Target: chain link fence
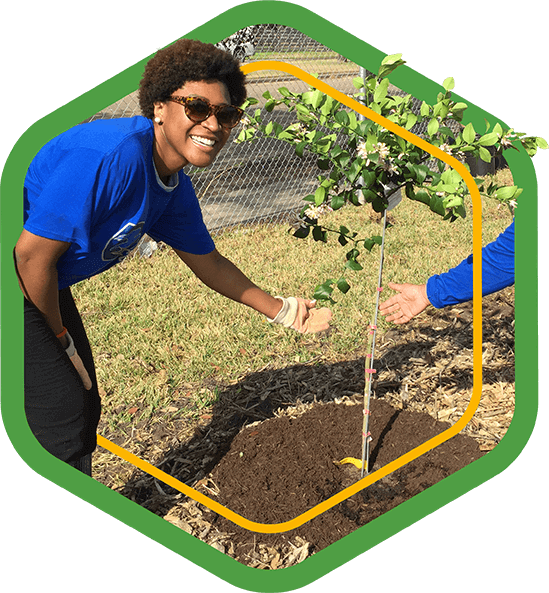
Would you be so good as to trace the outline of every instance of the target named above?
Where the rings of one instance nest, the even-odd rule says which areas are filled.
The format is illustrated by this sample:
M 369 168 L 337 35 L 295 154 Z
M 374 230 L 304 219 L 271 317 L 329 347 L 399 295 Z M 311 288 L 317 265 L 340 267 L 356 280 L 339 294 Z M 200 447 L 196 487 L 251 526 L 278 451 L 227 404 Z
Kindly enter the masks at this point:
M 226 146 L 211 167 L 204 169 L 190 167 L 185 171 L 191 178 L 201 205 L 205 223 L 212 234 L 218 234 L 227 229 L 242 225 L 288 220 L 297 222 L 297 213 L 303 206 L 302 198 L 314 192 L 317 177 L 316 158 L 310 154 L 301 158 L 296 155 L 292 146 L 272 138 L 262 138 L 252 143 L 235 144 L 235 140 L 241 128 L 237 126 L 232 132 Z M 352 81 L 361 74 L 359 66 L 297 30 L 282 25 L 259 25 L 245 28 L 217 44 L 243 61 L 278 60 L 292 64 L 312 74 L 343 93 L 352 94 L 356 91 Z M 308 90 L 308 85 L 292 76 L 280 71 L 263 70 L 248 75 L 248 95 L 259 99 L 259 104 L 249 109 L 263 108 L 265 101 L 262 94 L 269 90 L 275 97 L 280 86 L 298 93 Z M 140 115 L 136 91 L 91 117 L 88 121 Z M 272 118 L 282 125 L 289 125 L 295 116 L 281 107 L 270 113 L 263 110 L 262 116 L 265 122 Z M 422 136 L 426 131 L 417 124 L 411 131 Z M 422 102 L 413 99 L 413 108 L 418 114 Z M 393 87 L 393 94 L 406 94 Z

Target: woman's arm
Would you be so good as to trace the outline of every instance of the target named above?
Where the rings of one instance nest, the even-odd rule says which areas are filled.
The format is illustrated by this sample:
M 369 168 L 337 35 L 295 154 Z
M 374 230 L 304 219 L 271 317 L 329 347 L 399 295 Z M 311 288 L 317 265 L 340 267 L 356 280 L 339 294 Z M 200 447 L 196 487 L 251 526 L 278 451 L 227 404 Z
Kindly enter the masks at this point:
M 267 294 L 252 282 L 231 262 L 215 250 L 206 255 L 195 255 L 178 250 L 174 250 L 182 260 L 202 282 L 215 291 L 235 301 L 246 305 L 265 315 L 270 318 L 274 318 L 282 307 L 281 301 Z
M 15 248 L 15 261 L 21 289 L 27 299 L 31 302 L 41 311 L 47 323 L 57 336 L 64 329 L 59 307 L 57 272 L 57 261 L 66 250 L 70 247 L 70 243 L 53 240 L 38 236 L 23 229 Z M 67 340 L 65 336 L 61 341 L 63 346 L 67 347 Z
M 302 333 L 313 333 L 328 329 L 331 313 L 328 308 L 315 309 L 315 301 L 291 298 L 283 301 L 268 294 L 257 286 L 248 278 L 231 262 L 215 250 L 205 255 L 194 255 L 175 249 L 176 253 L 193 272 L 201 280 L 209 287 L 219 293 L 235 301 L 246 305 L 263 314 L 269 319 L 293 328 Z

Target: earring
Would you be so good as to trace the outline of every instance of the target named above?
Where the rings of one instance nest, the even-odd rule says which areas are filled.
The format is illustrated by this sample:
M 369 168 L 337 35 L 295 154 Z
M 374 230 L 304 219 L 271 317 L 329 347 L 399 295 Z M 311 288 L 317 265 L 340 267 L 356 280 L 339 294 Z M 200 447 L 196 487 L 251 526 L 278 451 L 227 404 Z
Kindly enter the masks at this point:
M 163 122 L 161 121 L 160 117 L 155 117 L 154 121 L 159 125 L 162 125 Z

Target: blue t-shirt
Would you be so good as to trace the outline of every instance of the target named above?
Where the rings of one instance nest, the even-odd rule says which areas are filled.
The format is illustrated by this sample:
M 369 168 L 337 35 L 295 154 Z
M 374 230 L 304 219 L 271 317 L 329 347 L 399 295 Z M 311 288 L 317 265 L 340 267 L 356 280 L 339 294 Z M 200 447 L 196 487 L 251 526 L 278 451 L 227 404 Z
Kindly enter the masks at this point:
M 482 292 L 483 296 L 490 294 L 515 283 L 515 256 L 514 219 L 510 226 L 493 241 L 482 249 Z M 430 302 L 434 307 L 439 308 L 467 301 L 473 299 L 473 258 L 471 254 L 457 266 L 445 273 L 433 276 L 427 280 L 427 296 Z
M 146 118 L 138 117 L 102 120 L 76 126 L 48 142 L 39 152 L 30 165 L 24 184 L 24 228 L 35 235 L 72 244 L 60 258 L 57 266 L 60 289 L 104 271 L 120 261 L 135 248 L 140 238 L 146 233 L 154 239 L 186 252 L 202 255 L 213 251 L 214 244 L 206 228 L 190 178 L 181 171 L 172 177 L 172 187 L 165 186 L 158 177 L 153 162 L 153 122 Z

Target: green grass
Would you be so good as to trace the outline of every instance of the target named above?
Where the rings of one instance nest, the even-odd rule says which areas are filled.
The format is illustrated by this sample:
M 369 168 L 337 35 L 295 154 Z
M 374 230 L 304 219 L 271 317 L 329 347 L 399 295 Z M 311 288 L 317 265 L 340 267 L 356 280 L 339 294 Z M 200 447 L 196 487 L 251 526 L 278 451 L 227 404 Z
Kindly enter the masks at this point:
M 212 404 L 216 396 L 214 385 L 226 384 L 267 366 L 276 368 L 314 360 L 334 360 L 348 358 L 367 341 L 365 329 L 374 312 L 379 255 L 378 248 L 359 257 L 365 269 L 345 275 L 352 288 L 349 294 L 335 293 L 333 331 L 327 336 L 306 336 L 267 323 L 262 316 L 213 292 L 202 284 L 168 248 L 164 246 L 149 259 L 131 258 L 102 274 L 75 286 L 74 293 L 92 344 L 104 406 L 103 418 L 110 427 L 137 420 L 128 410 L 138 407 L 138 419 L 147 418 L 157 410 L 167 408 L 182 392 L 190 396 L 187 413 L 191 419 Z M 243 228 L 227 232 L 216 239 L 217 248 L 243 270 L 255 283 L 273 295 L 311 297 L 317 284 L 327 279 L 341 277 L 346 250 L 332 238 L 327 246 L 309 239 L 295 239 L 288 232 L 287 224 Z M 389 281 L 421 283 L 434 273 L 440 273 L 457 264 L 472 251 L 472 217 L 449 224 L 420 204 L 405 199 L 391 214 L 394 225 L 387 230 L 383 285 Z M 342 223 L 366 236 L 381 233 L 381 226 L 369 207 L 349 208 L 331 214 L 325 221 L 336 228 Z M 483 207 L 483 244 L 494 239 L 512 221 L 509 211 L 488 200 Z M 380 318 L 379 324 L 381 332 L 389 325 Z M 382 298 L 388 298 L 391 291 L 385 288 Z

